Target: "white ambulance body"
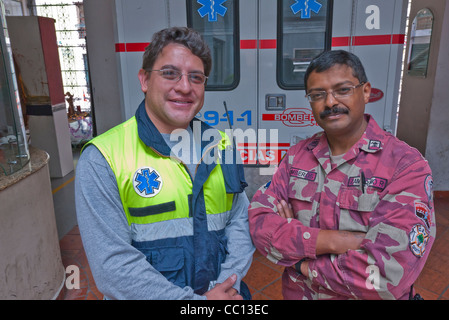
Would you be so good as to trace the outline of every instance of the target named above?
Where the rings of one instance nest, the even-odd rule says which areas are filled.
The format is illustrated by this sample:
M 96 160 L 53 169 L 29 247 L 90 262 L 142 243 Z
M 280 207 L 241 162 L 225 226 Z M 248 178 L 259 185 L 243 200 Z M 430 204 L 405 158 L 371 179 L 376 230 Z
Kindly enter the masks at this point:
M 321 130 L 314 120 L 309 103 L 305 97 L 303 78 L 305 69 L 312 58 L 322 51 L 343 49 L 354 53 L 361 59 L 373 88 L 371 100 L 366 109 L 385 130 L 395 133 L 399 89 L 408 4 L 407 0 L 217 0 L 115 0 L 116 38 L 115 46 L 119 61 L 122 105 L 126 119 L 132 117 L 143 98 L 137 76 L 142 60 L 142 54 L 153 33 L 163 28 L 173 26 L 190 26 L 201 32 L 212 50 L 213 62 L 212 72 L 207 82 L 205 104 L 198 117 L 219 129 L 241 129 L 248 139 L 237 143 L 246 167 L 276 163 L 291 145 Z M 226 115 L 224 101 L 227 107 L 229 119 Z M 255 133 L 257 141 L 250 134 Z

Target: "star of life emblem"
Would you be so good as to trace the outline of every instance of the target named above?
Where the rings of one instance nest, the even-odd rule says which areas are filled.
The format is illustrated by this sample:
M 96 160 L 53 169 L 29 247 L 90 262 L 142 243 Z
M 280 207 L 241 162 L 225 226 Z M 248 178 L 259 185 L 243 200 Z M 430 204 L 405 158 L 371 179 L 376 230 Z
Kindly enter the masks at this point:
M 217 21 L 217 14 L 222 16 L 223 17 L 225 16 L 227 9 L 224 5 L 222 4 L 228 0 L 197 0 L 197 3 L 201 4 L 202 6 L 201 8 L 197 10 L 201 17 L 208 15 L 208 21 L 211 22 Z
M 160 174 L 154 168 L 148 167 L 140 167 L 135 173 L 133 179 L 133 186 L 136 193 L 143 197 L 148 198 L 156 196 L 160 191 L 162 187 L 163 182 Z
M 322 6 L 322 4 L 321 4 L 315 0 L 295 0 L 295 2 L 291 7 L 292 12 L 296 15 L 299 12 L 301 12 L 301 18 L 304 19 L 309 19 L 311 16 L 311 11 L 316 12 L 314 13 L 318 14 Z

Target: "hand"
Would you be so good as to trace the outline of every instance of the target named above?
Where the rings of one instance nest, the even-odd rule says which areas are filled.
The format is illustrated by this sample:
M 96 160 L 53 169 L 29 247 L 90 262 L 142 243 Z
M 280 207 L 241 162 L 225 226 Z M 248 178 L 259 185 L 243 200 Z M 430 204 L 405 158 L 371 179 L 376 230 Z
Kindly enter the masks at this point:
M 284 218 L 294 218 L 293 210 L 292 209 L 291 204 L 288 203 L 284 200 L 280 200 L 276 206 L 277 206 L 278 212 L 279 215 Z
M 356 232 L 337 230 L 320 230 L 318 235 L 316 249 L 316 253 L 317 255 L 329 253 L 334 254 L 341 254 L 345 253 L 349 250 L 355 250 L 360 249 L 361 244 L 365 237 L 366 233 L 362 232 Z
M 308 277 L 309 274 L 308 269 L 309 262 L 310 261 L 306 260 L 301 264 L 300 268 L 301 274 L 307 277 Z
M 233 274 L 222 283 L 217 284 L 215 287 L 204 294 L 207 298 L 209 300 L 243 300 L 242 296 L 238 294 L 237 290 L 232 287 L 236 281 L 238 277 L 234 274 Z

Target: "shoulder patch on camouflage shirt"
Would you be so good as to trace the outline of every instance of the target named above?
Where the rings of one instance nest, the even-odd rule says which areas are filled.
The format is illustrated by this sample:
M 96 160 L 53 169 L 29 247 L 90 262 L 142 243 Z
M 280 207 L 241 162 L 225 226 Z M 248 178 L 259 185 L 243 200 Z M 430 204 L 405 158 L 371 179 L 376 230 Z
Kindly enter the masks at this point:
M 431 174 L 427 175 L 424 182 L 424 186 L 426 194 L 428 198 L 429 204 L 433 201 L 433 180 Z
M 412 227 L 412 229 L 409 234 L 409 242 L 410 248 L 412 252 L 415 256 L 420 258 L 424 255 L 426 248 L 427 243 L 429 239 L 429 234 L 425 228 L 425 227 L 420 224 L 417 224 Z
M 415 199 L 414 203 L 415 211 L 415 215 L 419 218 L 424 222 L 427 229 L 430 229 L 431 225 L 431 211 L 429 207 L 423 202 Z

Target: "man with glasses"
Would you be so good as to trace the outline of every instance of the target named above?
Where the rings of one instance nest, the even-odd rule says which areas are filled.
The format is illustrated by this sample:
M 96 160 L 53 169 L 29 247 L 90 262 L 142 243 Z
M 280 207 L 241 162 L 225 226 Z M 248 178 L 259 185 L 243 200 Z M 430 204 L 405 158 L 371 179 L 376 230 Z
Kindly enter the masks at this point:
M 428 164 L 418 151 L 380 128 L 372 116 L 365 114 L 365 105 L 369 100 L 371 88 L 360 60 L 354 55 L 345 51 L 327 51 L 315 58 L 310 64 L 305 74 L 306 94 L 316 121 L 324 131 L 300 142 L 289 150 L 269 184 L 259 189 L 252 200 L 249 209 L 250 231 L 257 249 L 275 263 L 285 267 L 283 278 L 283 294 L 285 299 L 408 299 L 414 297 L 413 284 L 423 268 L 433 243 L 436 231 L 432 193 L 432 180 L 431 171 Z
M 249 202 L 243 190 L 247 185 L 244 180 L 242 166 L 230 161 L 219 161 L 230 152 L 237 159 L 236 150 L 226 135 L 193 118 L 203 106 L 206 80 L 211 68 L 211 53 L 199 33 L 190 29 L 173 27 L 156 33 L 144 53 L 142 68 L 138 73 L 141 88 L 145 96 L 134 117 L 92 140 L 83 150 L 77 166 L 76 185 L 76 205 L 79 226 L 85 250 L 97 287 L 109 299 L 250 299 L 249 290 L 242 281 L 250 266 L 254 249 L 249 233 L 247 210 Z M 178 154 L 171 151 L 179 142 L 189 147 Z M 186 141 L 173 141 L 173 137 L 190 137 Z M 202 138 L 207 129 L 210 140 Z M 187 133 L 173 135 L 174 131 Z M 194 135 L 196 128 L 200 135 Z M 216 161 L 205 161 L 211 158 Z

